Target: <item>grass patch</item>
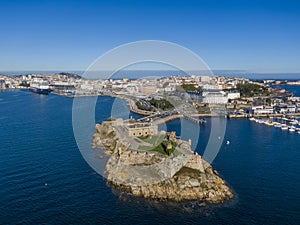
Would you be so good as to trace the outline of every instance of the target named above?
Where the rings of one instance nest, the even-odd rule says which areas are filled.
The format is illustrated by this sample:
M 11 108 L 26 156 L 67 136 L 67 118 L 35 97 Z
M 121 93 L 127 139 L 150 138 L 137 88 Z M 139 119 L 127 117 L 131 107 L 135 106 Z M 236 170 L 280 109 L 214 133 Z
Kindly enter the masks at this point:
M 164 155 L 164 156 L 168 156 L 163 145 L 160 143 L 160 144 L 152 148 L 148 146 L 139 146 L 139 150 L 148 151 L 152 151 L 160 153 Z
M 153 145 L 157 145 L 157 144 L 162 142 L 165 138 L 167 136 L 163 135 L 152 135 L 154 136 L 144 137 L 139 137 L 139 139 L 141 139 L 143 141 Z
M 147 137 L 139 137 L 139 139 L 143 141 L 152 145 L 154 147 L 148 146 L 139 146 L 140 151 L 141 150 L 147 151 L 153 151 L 158 152 L 166 156 L 170 156 L 174 154 L 175 150 L 176 150 L 177 144 L 176 142 L 172 142 L 167 140 L 167 136 L 165 135 L 153 135 L 155 136 Z M 173 148 L 169 149 L 168 150 L 168 146 L 170 142 Z M 181 153 L 177 150 L 176 154 L 178 155 Z

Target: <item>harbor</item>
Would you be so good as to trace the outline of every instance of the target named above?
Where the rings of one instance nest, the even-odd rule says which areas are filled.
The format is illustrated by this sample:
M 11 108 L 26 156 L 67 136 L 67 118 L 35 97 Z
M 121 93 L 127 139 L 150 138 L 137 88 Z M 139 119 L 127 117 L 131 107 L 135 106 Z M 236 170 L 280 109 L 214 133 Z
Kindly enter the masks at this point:
M 263 124 L 270 127 L 279 128 L 284 131 L 288 131 L 292 133 L 296 133 L 300 134 L 300 124 L 299 117 L 293 118 L 295 119 L 290 119 L 283 117 L 279 118 L 273 117 L 268 118 L 270 119 L 255 118 L 253 117 L 248 120 L 261 124 Z

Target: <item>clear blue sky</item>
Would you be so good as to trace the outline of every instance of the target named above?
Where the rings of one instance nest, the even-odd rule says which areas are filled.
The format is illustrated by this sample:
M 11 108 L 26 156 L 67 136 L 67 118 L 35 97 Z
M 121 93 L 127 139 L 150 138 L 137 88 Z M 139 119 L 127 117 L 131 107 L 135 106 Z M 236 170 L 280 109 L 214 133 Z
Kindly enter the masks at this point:
M 300 72 L 300 1 L 278 0 L 245 0 L 169 1 L 99 1 L 69 1 L 63 0 L 41 1 L 2 0 L 0 4 L 0 71 L 11 70 L 85 70 L 93 60 L 108 50 L 122 44 L 133 41 L 148 39 L 154 39 L 175 42 L 188 48 L 200 55 L 212 69 L 239 69 L 260 72 Z

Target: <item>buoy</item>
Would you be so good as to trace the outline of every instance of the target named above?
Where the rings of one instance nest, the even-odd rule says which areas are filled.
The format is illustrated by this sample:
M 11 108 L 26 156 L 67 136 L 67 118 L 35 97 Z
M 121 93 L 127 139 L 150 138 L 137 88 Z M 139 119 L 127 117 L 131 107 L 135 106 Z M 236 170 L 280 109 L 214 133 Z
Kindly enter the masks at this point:
M 228 146 L 230 143 L 230 141 L 227 140 L 226 143 Z
M 45 187 L 46 186 L 49 184 L 45 183 Z

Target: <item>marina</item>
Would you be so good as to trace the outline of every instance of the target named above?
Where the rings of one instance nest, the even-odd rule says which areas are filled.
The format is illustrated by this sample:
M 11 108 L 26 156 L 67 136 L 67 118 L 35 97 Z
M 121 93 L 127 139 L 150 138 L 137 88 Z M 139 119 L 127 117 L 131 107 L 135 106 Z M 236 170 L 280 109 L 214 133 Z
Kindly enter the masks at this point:
M 264 124 L 270 127 L 279 128 L 284 131 L 288 131 L 292 133 L 296 133 L 300 134 L 300 122 L 298 117 L 294 118 L 282 118 L 270 117 L 270 118 L 266 120 L 267 119 L 255 118 L 253 117 L 248 120 L 261 124 Z

